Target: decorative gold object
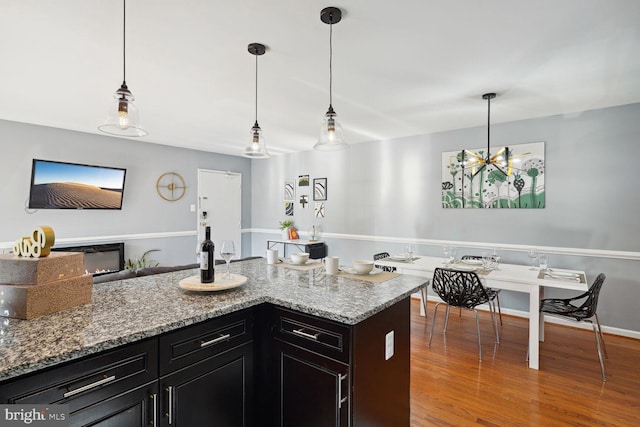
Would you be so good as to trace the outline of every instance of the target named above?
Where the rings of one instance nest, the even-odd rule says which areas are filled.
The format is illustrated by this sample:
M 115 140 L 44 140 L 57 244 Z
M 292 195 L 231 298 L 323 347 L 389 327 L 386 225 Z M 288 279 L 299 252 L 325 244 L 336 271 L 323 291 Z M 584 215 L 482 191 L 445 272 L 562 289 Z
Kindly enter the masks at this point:
M 182 176 L 173 172 L 169 172 L 161 175 L 156 182 L 156 188 L 160 197 L 168 201 L 176 201 L 182 198 L 186 191 L 186 185 Z
M 39 258 L 48 256 L 55 241 L 55 234 L 52 228 L 48 226 L 41 226 L 34 228 L 30 236 L 19 238 L 14 245 L 13 250 L 14 254 L 19 256 Z

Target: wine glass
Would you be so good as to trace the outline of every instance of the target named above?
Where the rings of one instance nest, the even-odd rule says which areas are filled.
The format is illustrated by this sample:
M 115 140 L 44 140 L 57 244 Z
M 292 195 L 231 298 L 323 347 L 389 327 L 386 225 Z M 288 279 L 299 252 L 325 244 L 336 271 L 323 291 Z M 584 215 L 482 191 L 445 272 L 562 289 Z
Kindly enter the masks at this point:
M 456 258 L 456 248 L 452 246 L 450 246 L 449 249 L 449 264 L 453 264 Z
M 224 279 L 229 280 L 231 279 L 230 268 L 230 261 L 233 256 L 235 256 L 235 251 L 234 242 L 231 240 L 223 240 L 221 248 L 220 253 L 222 257 L 225 261 L 227 266 L 227 271 Z
M 541 253 L 538 258 L 540 271 L 545 272 L 546 272 L 548 265 L 548 258 L 547 254 Z
M 492 252 L 492 256 L 494 260 L 495 264 L 495 269 L 500 271 L 499 264 L 501 257 L 501 252 L 499 248 L 493 248 Z
M 531 259 L 531 263 L 532 265 L 530 269 L 528 269 L 534 271 L 538 269 L 535 266 L 535 260 L 538 256 L 538 252 L 536 248 L 529 248 L 527 255 Z
M 405 246 L 405 255 L 407 262 L 412 263 L 413 263 L 414 253 L 414 246 L 410 244 Z
M 449 263 L 449 255 L 450 247 L 446 246 L 443 247 L 443 252 L 445 259 L 445 260 L 443 263 L 443 264 L 448 265 Z

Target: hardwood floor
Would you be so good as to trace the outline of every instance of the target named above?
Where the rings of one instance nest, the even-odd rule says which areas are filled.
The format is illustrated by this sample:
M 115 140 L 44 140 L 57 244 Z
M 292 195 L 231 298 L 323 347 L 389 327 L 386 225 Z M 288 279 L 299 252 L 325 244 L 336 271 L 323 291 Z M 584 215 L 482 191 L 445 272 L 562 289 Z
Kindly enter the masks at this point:
M 411 340 L 411 426 L 457 426 L 474 425 L 497 426 L 635 426 L 640 424 L 640 340 L 610 335 L 604 335 L 609 358 L 604 360 L 609 380 L 603 383 L 593 332 L 556 325 L 547 324 L 545 330 L 545 342 L 540 345 L 540 371 L 529 369 L 525 360 L 527 348 L 528 320 L 503 314 L 504 325 L 500 327 L 501 343 L 496 346 L 489 314 L 485 312 L 480 313 L 483 362 L 479 364 L 475 318 L 473 312 L 464 310 L 460 319 L 457 310 L 451 310 L 446 338 L 443 333 L 444 310 L 440 307 L 431 349 L 427 347 L 435 303 L 429 303 L 427 321 L 419 315 L 419 301 L 412 299 Z

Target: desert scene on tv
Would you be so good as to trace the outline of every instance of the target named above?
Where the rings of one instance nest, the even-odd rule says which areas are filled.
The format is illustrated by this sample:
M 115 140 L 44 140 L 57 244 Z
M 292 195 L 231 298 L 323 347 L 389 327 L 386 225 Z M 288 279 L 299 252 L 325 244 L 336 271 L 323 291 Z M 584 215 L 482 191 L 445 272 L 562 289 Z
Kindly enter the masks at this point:
M 36 161 L 34 165 L 34 176 L 31 190 L 29 207 L 35 209 L 121 209 L 125 170 L 79 165 Z

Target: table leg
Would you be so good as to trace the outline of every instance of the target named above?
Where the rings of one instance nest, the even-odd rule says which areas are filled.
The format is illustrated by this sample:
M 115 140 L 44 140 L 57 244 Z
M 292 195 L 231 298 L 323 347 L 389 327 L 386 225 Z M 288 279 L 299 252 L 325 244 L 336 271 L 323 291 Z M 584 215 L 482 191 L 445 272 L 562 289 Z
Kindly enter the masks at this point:
M 539 287 L 536 287 L 530 291 L 529 295 L 530 299 L 529 316 L 529 368 L 539 370 L 539 328 L 540 324 L 539 303 Z
M 545 330 L 544 319 L 544 314 L 540 312 L 539 319 L 539 340 L 540 342 L 544 342 L 544 334 Z M 538 299 L 541 300 L 544 298 L 544 287 L 540 287 L 539 295 Z

